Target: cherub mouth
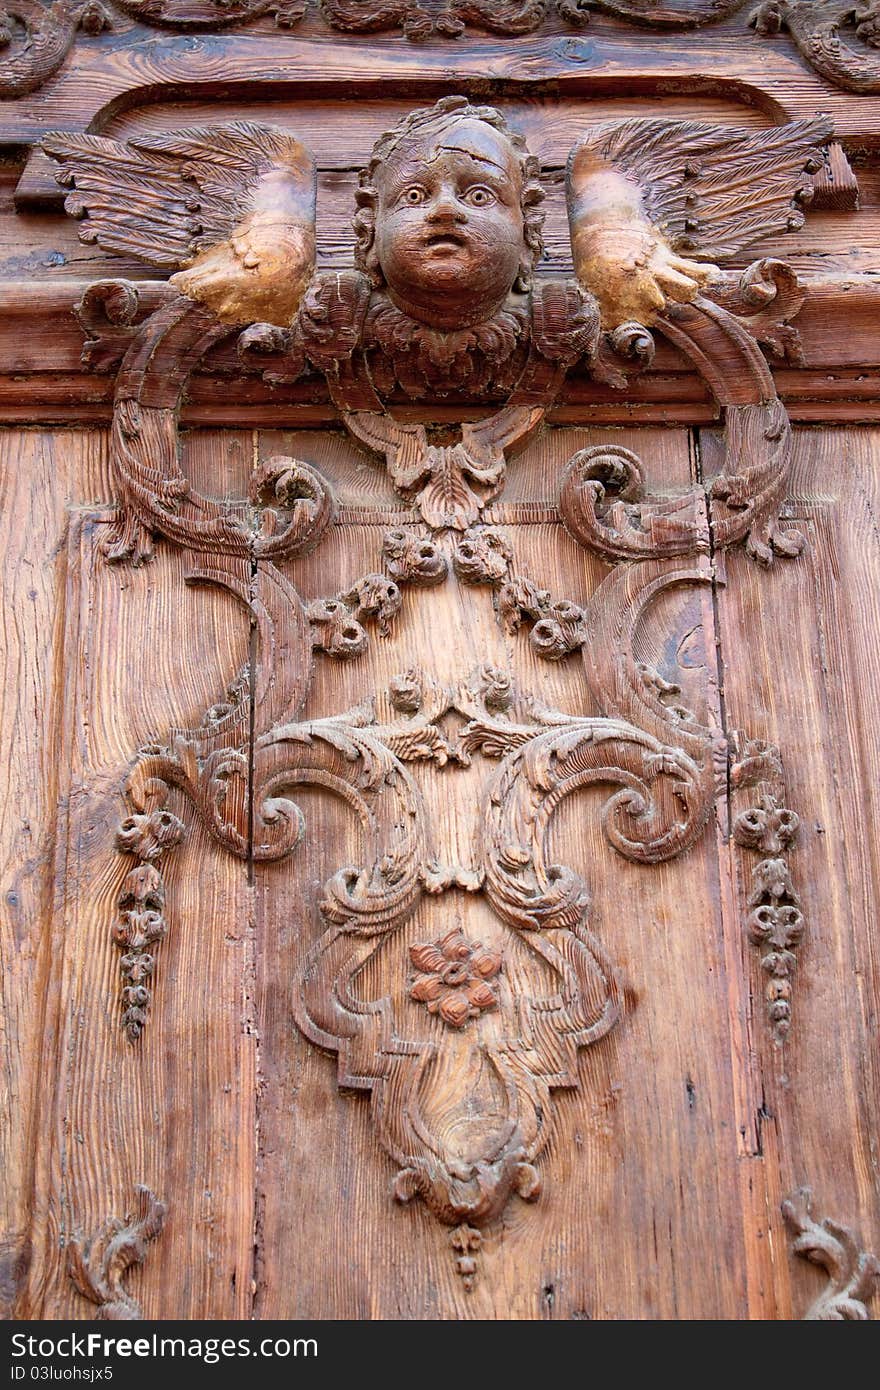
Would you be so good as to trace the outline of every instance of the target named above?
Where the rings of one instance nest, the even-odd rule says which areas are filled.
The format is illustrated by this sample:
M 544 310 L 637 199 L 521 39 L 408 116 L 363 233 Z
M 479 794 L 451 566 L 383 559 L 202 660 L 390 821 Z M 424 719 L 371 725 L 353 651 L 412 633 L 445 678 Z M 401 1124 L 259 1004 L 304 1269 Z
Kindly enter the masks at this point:
M 466 246 L 466 238 L 460 234 L 452 231 L 432 233 L 424 239 L 427 248 L 437 248 L 458 249 Z

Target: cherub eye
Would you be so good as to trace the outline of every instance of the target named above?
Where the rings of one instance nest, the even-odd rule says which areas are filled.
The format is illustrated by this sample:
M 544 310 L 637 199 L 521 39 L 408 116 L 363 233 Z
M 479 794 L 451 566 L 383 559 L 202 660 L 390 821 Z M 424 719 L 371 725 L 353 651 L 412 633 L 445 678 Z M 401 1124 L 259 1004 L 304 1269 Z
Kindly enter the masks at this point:
M 414 206 L 422 204 L 426 199 L 426 192 L 420 185 L 414 185 L 409 187 L 403 192 L 401 200 L 404 204 Z
M 464 195 L 465 201 L 476 207 L 482 207 L 487 206 L 496 201 L 495 196 L 489 188 L 481 185 L 475 185 L 468 189 Z

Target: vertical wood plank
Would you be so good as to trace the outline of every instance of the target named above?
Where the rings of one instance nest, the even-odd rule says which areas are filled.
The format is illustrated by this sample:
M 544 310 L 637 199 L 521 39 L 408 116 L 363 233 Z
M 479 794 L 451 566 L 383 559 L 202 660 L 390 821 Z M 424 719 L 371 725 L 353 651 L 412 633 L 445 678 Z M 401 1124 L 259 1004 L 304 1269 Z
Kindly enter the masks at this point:
M 766 1214 L 746 1236 L 764 1284 L 772 1277 L 778 1311 L 770 1316 L 801 1317 L 823 1284 L 812 1268 L 791 1258 L 778 1204 L 802 1184 L 814 1188 L 817 1210 L 852 1228 L 867 1248 L 877 1249 L 880 1233 L 876 1143 L 880 1105 L 876 1028 L 880 980 L 874 927 L 878 909 L 880 773 L 876 740 L 880 670 L 878 659 L 880 549 L 876 527 L 880 439 L 876 430 L 801 431 L 797 436 L 789 522 L 808 537 L 808 551 L 796 561 L 778 563 L 768 572 L 756 572 L 742 553 L 730 554 L 720 611 L 726 699 L 731 725 L 780 745 L 789 804 L 802 818 L 797 844 L 788 859 L 806 919 L 806 934 L 797 952 L 791 1029 L 782 1047 L 773 1040 L 766 1016 L 765 987 L 757 950 L 746 941 L 741 922 L 754 856 L 733 854 L 729 881 L 738 903 L 743 978 L 750 983 L 749 1036 L 761 1097 L 758 1131 Z
M 135 749 L 166 736 L 172 725 L 193 725 L 248 657 L 248 617 L 226 594 L 185 587 L 183 556 L 160 547 L 153 564 L 138 570 L 108 566 L 99 549 L 107 522 L 87 511 L 73 525 L 69 560 L 64 685 L 65 784 L 57 863 L 59 931 L 50 973 L 58 996 L 58 1033 L 47 1044 L 57 1068 L 51 1104 L 41 1118 L 42 1160 L 34 1230 L 44 1235 L 32 1282 L 33 1311 L 41 1316 L 91 1318 L 95 1308 L 76 1293 L 66 1273 L 63 1246 L 77 1231 L 88 1237 L 112 1217 L 132 1210 L 135 1183 L 146 1183 L 168 1206 L 167 1227 L 129 1283 L 146 1316 L 226 1318 L 247 1316 L 250 1310 L 253 1238 L 255 1047 L 251 1012 L 252 932 L 246 865 L 217 848 L 181 799 L 172 807 L 189 826 L 185 842 L 167 861 L 169 936 L 157 947 L 153 1000 L 143 1037 L 131 1046 L 120 1027 L 119 952 L 110 935 L 120 883 L 130 865 L 114 851 L 114 833 L 125 807 L 120 790 Z
M 306 839 L 289 861 L 257 870 L 257 941 L 264 1088 L 260 1113 L 260 1246 L 256 1308 L 259 1317 L 574 1319 L 743 1317 L 747 1307 L 727 1006 L 728 987 L 718 904 L 719 867 L 711 833 L 679 861 L 647 869 L 622 860 L 608 847 L 599 825 L 600 793 L 587 793 L 558 810 L 552 840 L 553 862 L 569 862 L 586 875 L 594 900 L 593 927 L 622 969 L 629 1008 L 609 1037 L 581 1054 L 579 1089 L 554 1092 L 555 1134 L 540 1162 L 546 1190 L 534 1206 L 514 1200 L 485 1238 L 477 1287 L 468 1295 L 453 1269 L 447 1231 L 417 1201 L 402 1209 L 390 1197 L 394 1166 L 375 1140 L 365 1096 L 337 1092 L 335 1063 L 300 1038 L 292 1015 L 291 992 L 309 946 L 322 929 L 315 904 L 320 884 L 340 864 L 360 862 L 360 834 L 347 813 L 323 793 L 296 792 L 307 819 Z M 452 575 L 441 588 L 407 593 L 390 639 L 374 639 L 362 659 L 342 665 L 319 657 L 307 717 L 349 709 L 415 663 L 443 682 L 459 679 L 482 661 L 504 666 L 545 704 L 574 713 L 595 713 L 577 656 L 552 665 L 537 659 L 523 631 L 511 639 L 498 627 L 488 590 L 461 587 Z M 512 464 L 507 489 L 490 514 L 514 545 L 518 568 L 558 596 L 584 602 L 606 571 L 553 523 L 556 483 L 565 460 L 578 448 L 608 438 L 610 431 L 550 431 Z M 338 591 L 378 564 L 390 493 L 380 474 L 372 478 L 339 438 L 317 446 L 342 502 L 358 512 L 335 528 L 315 554 L 290 566 L 293 579 L 306 597 Z M 644 655 L 706 708 L 712 683 L 713 615 L 699 594 L 681 590 L 643 635 Z M 498 930 L 483 899 L 449 893 L 421 903 L 414 921 L 362 977 L 364 997 L 375 998 L 405 974 L 407 942 L 434 938 L 459 920 L 474 939 Z M 413 764 L 444 859 L 469 861 L 475 811 L 487 764 L 461 771 Z M 682 484 L 690 478 L 689 442 L 683 432 L 619 431 L 614 440 L 641 451 L 660 486 Z M 313 440 L 292 433 L 261 438 L 261 449 L 297 453 L 314 464 Z
M 65 586 L 67 508 L 76 501 L 108 496 L 106 436 L 100 431 L 0 430 L 0 552 L 3 572 L 2 641 L 5 657 L 0 703 L 0 758 L 4 771 L 0 801 L 0 1030 L 0 1172 L 0 1312 L 10 1315 L 27 1274 L 34 1154 L 37 1139 L 33 1111 L 35 1066 L 46 1015 L 48 946 L 52 912 L 56 805 L 64 753 L 57 736 Z

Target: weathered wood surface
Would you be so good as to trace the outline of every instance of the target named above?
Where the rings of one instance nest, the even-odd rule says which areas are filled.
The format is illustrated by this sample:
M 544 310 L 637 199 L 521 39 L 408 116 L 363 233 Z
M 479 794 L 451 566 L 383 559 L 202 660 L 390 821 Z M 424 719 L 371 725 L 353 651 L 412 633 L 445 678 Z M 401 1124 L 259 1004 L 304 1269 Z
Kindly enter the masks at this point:
M 651 871 L 622 861 L 600 836 L 591 792 L 559 814 L 553 852 L 588 871 L 597 930 L 626 973 L 628 1010 L 614 1034 L 583 1058 L 579 1091 L 556 1093 L 556 1133 L 544 1164 L 545 1191 L 537 1205 L 518 1204 L 484 1244 L 476 1289 L 465 1294 L 452 1266 L 447 1233 L 417 1204 L 401 1208 L 390 1199 L 391 1164 L 376 1144 L 364 1095 L 336 1092 L 334 1061 L 299 1037 L 291 1015 L 291 979 L 317 923 L 302 914 L 303 891 L 358 854 L 349 815 L 323 794 L 303 793 L 307 842 L 284 864 L 257 868 L 253 900 L 241 865 L 219 853 L 193 823 L 168 875 L 170 935 L 159 949 L 151 1027 L 133 1050 L 117 1026 L 118 953 L 109 936 L 120 869 L 112 845 L 122 775 L 132 747 L 214 699 L 246 654 L 247 620 L 230 599 L 183 587 L 179 565 L 167 551 L 146 571 L 109 570 L 94 550 L 106 512 L 79 511 L 59 561 L 59 591 L 44 594 L 60 729 L 67 757 L 49 768 L 46 801 L 30 818 L 58 842 L 28 920 L 43 923 L 45 997 L 14 982 L 23 1038 L 47 1030 L 46 1068 L 60 1067 L 57 1104 L 37 1111 L 35 1191 L 20 1146 L 15 1231 L 35 1216 L 36 1239 L 23 1310 L 36 1316 L 92 1315 L 67 1279 L 56 1239 L 131 1209 L 132 1184 L 146 1181 L 169 1206 L 167 1226 L 128 1285 L 149 1316 L 369 1317 L 798 1318 L 818 1291 L 818 1275 L 788 1256 L 778 1202 L 803 1182 L 869 1241 L 879 1221 L 870 1147 L 877 1122 L 877 1080 L 866 1028 L 877 973 L 870 938 L 877 816 L 870 705 L 876 683 L 863 665 L 876 640 L 869 496 L 879 447 L 876 432 L 801 433 L 791 517 L 809 522 L 809 555 L 762 575 L 732 555 L 717 612 L 727 725 L 778 740 L 785 751 L 790 800 L 804 826 L 791 866 L 809 919 L 795 980 L 793 1029 L 782 1053 L 769 1040 L 756 952 L 742 937 L 744 856 L 727 844 L 722 806 L 716 847 L 711 830 L 685 858 Z M 539 663 L 523 636 L 502 637 L 486 590 L 461 590 L 451 577 L 444 588 L 410 593 L 392 634 L 348 666 L 321 657 L 308 715 L 344 709 L 416 660 L 446 678 L 490 658 L 506 664 L 548 704 L 584 711 L 579 659 Z M 306 457 L 335 481 L 341 522 L 323 550 L 289 568 L 304 593 L 331 592 L 374 565 L 383 527 L 407 515 L 378 467 L 335 432 L 194 433 L 186 460 L 199 480 L 240 495 L 253 448 Z M 603 570 L 551 524 L 559 467 L 575 448 L 609 438 L 639 451 L 666 485 L 685 483 L 698 460 L 685 432 L 564 430 L 535 442 L 512 468 L 507 493 L 490 518 L 514 537 L 523 568 L 558 593 L 584 600 Z M 712 606 L 684 589 L 645 628 L 641 655 L 681 683 L 698 714 L 717 707 Z M 419 776 L 449 855 L 466 856 L 478 771 L 425 768 Z M 462 895 L 429 901 L 416 936 L 444 929 L 452 903 L 475 932 L 485 911 Z M 83 434 L 78 476 L 91 479 L 91 501 L 106 491 L 99 446 Z M 77 458 L 70 433 L 34 454 L 33 469 Z M 256 1290 L 251 1303 L 249 1259 L 256 1228 Z M 712 470 L 712 438 L 703 434 L 702 462 Z
M 56 885 L 55 854 L 57 803 L 66 792 L 59 732 L 63 702 L 62 663 L 68 509 L 87 499 L 107 497 L 109 488 L 105 439 L 89 433 L 33 430 L 0 434 L 4 576 L 3 794 L 2 811 L 2 1026 L 4 1117 L 2 1132 L 2 1305 L 8 1314 L 28 1269 L 32 1210 L 32 1160 L 38 1142 L 33 1108 L 37 1056 L 54 995 L 52 948 L 59 934 L 53 926 Z
M 877 913 L 878 780 L 876 728 L 878 679 L 876 661 L 878 540 L 876 518 L 880 439 L 876 431 L 826 429 L 797 435 L 789 517 L 808 534 L 808 550 L 794 566 L 780 566 L 759 582 L 738 553 L 727 556 L 727 582 L 719 608 L 727 714 L 731 727 L 747 726 L 783 749 L 789 803 L 801 816 L 801 829 L 790 867 L 807 923 L 793 982 L 793 1025 L 784 1047 L 774 1045 L 762 1016 L 763 982 L 755 948 L 741 934 L 742 968 L 751 1000 L 746 1036 L 760 1102 L 756 1137 L 768 1211 L 800 1186 L 813 1186 L 819 1202 L 845 1210 L 854 1227 L 869 1234 L 880 1229 L 876 1150 L 877 1106 L 880 1096 L 875 1017 L 880 965 L 871 924 Z M 790 1280 L 793 1308 L 804 1309 L 822 1287 L 815 1273 L 799 1261 L 785 1270 L 775 1247 L 770 1285 L 783 1290 Z M 748 878 L 752 864 L 734 848 L 729 882 Z M 711 437 L 703 454 L 712 471 Z M 825 1140 L 816 1146 L 808 1136 L 820 1130 Z
M 169 988 L 161 1045 L 149 1059 L 128 1045 L 119 1026 L 119 953 L 110 933 L 121 863 L 94 849 L 111 847 L 120 817 L 120 780 L 133 750 L 183 715 L 193 721 L 247 654 L 248 624 L 234 600 L 184 586 L 181 560 L 168 556 L 144 571 L 114 571 L 99 552 L 109 513 L 82 504 L 107 494 L 103 435 L 48 436 L 24 433 L 17 446 L 34 441 L 34 467 L 8 470 L 8 483 L 32 487 L 39 474 L 51 499 L 55 456 L 64 461 L 50 554 L 50 529 L 28 529 L 29 497 L 4 513 L 37 548 L 22 564 L 32 596 L 11 612 L 46 610 L 35 637 L 25 636 L 22 695 L 33 701 L 36 723 L 12 741 L 10 766 L 23 764 L 19 782 L 9 779 L 11 836 L 3 890 L 13 929 L 6 982 L 16 988 L 7 1017 L 27 1058 L 8 1057 L 14 1143 L 5 1191 L 15 1204 L 8 1229 L 30 1229 L 30 1259 L 18 1281 L 31 1317 L 89 1316 L 88 1308 L 66 1276 L 64 1246 L 76 1232 L 89 1236 L 109 1217 L 129 1211 L 135 1184 L 146 1183 L 162 1197 L 179 1185 L 168 1230 L 177 1227 L 182 1244 L 159 1241 L 149 1260 L 160 1282 L 139 1296 L 146 1315 L 225 1318 L 247 1315 L 252 1274 L 254 1127 L 253 943 L 245 865 L 226 859 L 195 826 L 170 876 L 172 952 L 156 965 Z M 45 837 L 43 851 L 21 856 L 21 834 Z M 205 436 L 200 443 L 216 477 L 216 450 Z M 163 1287 L 175 1289 L 173 1311 L 164 1306 Z M 179 637 L 169 645 L 161 635 L 171 624 Z M 213 441 L 234 455 L 235 439 Z M 180 660 L 182 650 L 199 654 L 192 664 Z M 62 499 L 75 509 L 58 515 Z M 63 476 L 77 462 L 77 478 Z
M 664 97 L 670 83 L 680 90 L 707 89 L 749 99 L 779 120 L 813 114 L 817 104 L 834 116 L 839 135 L 878 129 L 872 98 L 859 102 L 813 73 L 786 36 L 768 43 L 738 22 L 692 32 L 642 32 L 595 16 L 587 30 L 521 36 L 511 42 L 472 34 L 462 41 L 415 44 L 388 35 L 338 35 L 272 32 L 172 36 L 141 28 L 114 36 L 110 44 L 81 42 L 61 70 L 40 90 L 4 106 L 0 142 L 29 143 L 49 128 L 81 129 L 138 92 L 159 93 L 179 87 L 207 96 L 234 83 L 238 94 L 274 95 L 288 83 L 359 101 L 390 79 L 415 89 L 416 100 L 476 83 L 485 95 L 488 70 L 494 87 L 505 81 L 558 84 L 558 91 L 637 86 Z M 865 107 L 874 113 L 865 127 Z
M 0 112 L 0 422 L 0 472 L 5 588 L 2 850 L 3 1111 L 0 1300 L 19 1317 L 95 1316 L 68 1276 L 65 1245 L 132 1211 L 136 1184 L 146 1184 L 169 1209 L 165 1225 L 125 1284 L 148 1317 L 787 1319 L 804 1315 L 825 1278 L 789 1253 L 780 1202 L 807 1184 L 820 1210 L 850 1226 L 868 1249 L 880 1244 L 876 1136 L 880 1107 L 874 1027 L 880 982 L 872 934 L 879 880 L 876 740 L 879 432 L 841 423 L 877 420 L 880 100 L 849 95 L 814 74 L 790 38 L 757 36 L 737 17 L 696 32 L 641 32 L 598 14 L 583 33 L 550 18 L 542 32 L 509 41 L 471 31 L 456 42 L 331 34 L 315 15 L 291 34 L 256 28 L 174 37 L 121 20 L 111 35 L 80 37 L 58 74 Z M 349 264 L 354 181 L 375 137 L 407 109 L 459 89 L 498 103 L 544 161 L 548 194 L 548 255 L 539 273 L 568 274 L 563 161 L 587 121 L 640 115 L 762 127 L 827 111 L 860 183 L 860 211 L 825 200 L 799 232 L 758 243 L 741 260 L 784 255 L 811 288 L 799 320 L 805 362 L 776 365 L 775 381 L 792 417 L 822 427 L 799 431 L 788 525 L 807 532 L 807 553 L 761 572 L 738 551 L 718 558 L 717 585 L 684 587 L 663 598 L 639 633 L 638 656 L 678 685 L 707 725 L 778 742 L 801 835 L 787 859 L 807 923 L 792 977 L 792 1026 L 781 1048 L 768 1024 L 764 972 L 742 925 L 756 857 L 729 840 L 748 793 L 720 794 L 714 823 L 682 858 L 647 869 L 618 857 L 599 831 L 597 792 L 580 792 L 554 817 L 553 859 L 578 866 L 591 886 L 594 930 L 622 968 L 627 1008 L 612 1034 L 580 1053 L 578 1088 L 554 1092 L 555 1130 L 541 1161 L 544 1194 L 485 1228 L 474 1291 L 465 1292 L 445 1230 L 419 1201 L 392 1201 L 394 1165 L 378 1143 L 366 1095 L 337 1090 L 335 1059 L 303 1040 L 292 1018 L 292 985 L 321 926 L 314 901 L 329 872 L 363 857 L 355 819 L 324 791 L 299 790 L 309 834 L 289 860 L 250 867 L 222 852 L 175 797 L 188 834 L 167 867 L 169 936 L 158 946 L 148 1029 L 132 1048 L 119 1025 L 120 952 L 110 935 L 124 867 L 113 845 L 126 769 L 137 746 L 199 716 L 255 651 L 246 612 L 227 595 L 184 585 L 184 558 L 164 544 L 145 570 L 112 569 L 98 550 L 112 519 L 105 439 L 114 378 L 84 370 L 72 304 L 98 276 L 136 278 L 152 306 L 168 293 L 152 271 L 80 243 L 34 143 L 49 129 L 89 130 L 115 138 L 240 117 L 284 125 L 318 156 L 318 267 Z M 607 569 L 563 532 L 556 509 L 558 476 L 574 449 L 608 439 L 638 451 L 662 490 L 717 467 L 717 406 L 680 353 L 661 341 L 654 366 L 622 395 L 573 372 L 544 431 L 510 467 L 505 492 L 485 517 L 514 542 L 519 565 L 556 596 L 585 602 Z M 185 467 L 203 493 L 241 499 L 254 458 L 292 453 L 321 469 L 337 492 L 339 518 L 319 551 L 282 567 L 305 596 L 331 596 L 379 565 L 383 529 L 413 519 L 378 462 L 343 437 L 322 381 L 282 389 L 208 373 L 193 376 L 183 408 Z M 442 587 L 407 590 L 392 632 L 347 666 L 318 654 L 308 718 L 347 710 L 416 663 L 451 681 L 490 659 L 560 710 L 595 714 L 577 653 L 551 665 L 537 658 L 525 632 L 503 634 L 487 587 L 466 587 L 451 573 Z M 406 943 L 438 938 L 459 922 L 475 937 L 498 930 L 482 898 L 459 892 L 426 898 L 382 965 L 368 964 L 358 985 L 371 998 L 406 976 Z M 412 765 L 446 858 L 468 864 L 477 790 L 491 765 L 478 758 L 467 769 Z M 504 968 L 526 979 L 521 943 Z M 441 405 L 429 417 L 438 424 L 461 413 Z M 398 418 L 425 420 L 423 407 L 406 405 Z

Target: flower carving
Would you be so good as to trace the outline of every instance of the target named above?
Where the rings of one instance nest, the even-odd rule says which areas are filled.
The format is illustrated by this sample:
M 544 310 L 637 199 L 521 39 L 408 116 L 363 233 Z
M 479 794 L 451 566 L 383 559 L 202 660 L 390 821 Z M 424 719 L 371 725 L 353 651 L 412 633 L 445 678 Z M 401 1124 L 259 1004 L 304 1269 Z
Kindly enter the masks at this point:
M 462 1028 L 473 1018 L 496 1006 L 498 1001 L 495 989 L 491 983 L 501 970 L 501 955 L 478 942 L 470 942 L 459 929 L 454 929 L 437 942 L 417 943 L 410 947 L 410 959 L 417 973 L 410 987 L 410 998 L 424 1004 L 430 1013 L 439 1014 L 445 1023 L 453 1027 Z

